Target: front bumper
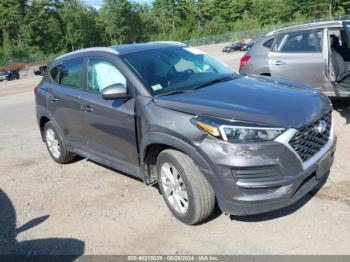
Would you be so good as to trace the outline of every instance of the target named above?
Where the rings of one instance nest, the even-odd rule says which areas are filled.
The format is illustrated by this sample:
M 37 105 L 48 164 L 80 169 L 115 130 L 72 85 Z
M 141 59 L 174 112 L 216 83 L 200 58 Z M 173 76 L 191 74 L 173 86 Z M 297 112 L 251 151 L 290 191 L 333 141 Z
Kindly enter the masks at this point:
M 219 190 L 222 197 L 218 198 L 218 203 L 222 211 L 234 215 L 245 215 L 256 214 L 276 210 L 294 203 L 304 196 L 324 180 L 327 176 L 327 172 L 321 177 L 316 177 L 316 172 L 318 164 L 325 155 L 329 155 L 332 162 L 334 158 L 334 154 L 336 147 L 336 138 L 333 130 L 331 136 L 327 144 L 307 163 L 303 163 L 295 152 L 282 141 L 275 141 L 267 143 L 249 144 L 231 144 L 219 141 L 217 139 L 207 138 L 200 144 L 200 149 L 208 156 L 210 164 L 218 183 L 218 188 L 214 189 L 215 191 Z M 205 173 L 212 172 L 207 170 L 201 170 Z

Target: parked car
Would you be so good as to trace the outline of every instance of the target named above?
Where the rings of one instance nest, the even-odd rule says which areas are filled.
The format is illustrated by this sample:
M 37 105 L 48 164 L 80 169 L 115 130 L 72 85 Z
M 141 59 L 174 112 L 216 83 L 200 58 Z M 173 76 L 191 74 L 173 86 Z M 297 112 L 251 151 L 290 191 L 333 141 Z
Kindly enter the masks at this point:
M 0 74 L 0 81 L 4 81 L 5 80 L 10 81 L 14 79 L 19 79 L 20 77 L 20 76 L 17 70 L 10 70 L 6 71 L 1 71 Z
M 223 50 L 223 52 L 232 53 L 230 52 L 236 51 L 240 51 L 245 48 L 246 44 L 247 43 L 239 42 L 238 43 L 234 43 L 224 47 Z
M 148 185 L 157 183 L 167 205 L 176 218 L 187 224 L 197 224 L 212 215 L 216 201 L 223 212 L 236 215 L 254 214 L 277 209 L 294 203 L 327 178 L 334 156 L 336 141 L 330 100 L 321 93 L 304 84 L 261 76 L 244 77 L 202 52 L 181 43 L 153 43 L 124 45 L 107 48 L 91 48 L 73 52 L 59 57 L 49 64 L 44 78 L 34 90 L 36 99 L 36 114 L 42 137 L 53 160 L 62 164 L 70 162 L 77 154 L 139 178 Z
M 47 66 L 40 66 L 36 67 L 33 71 L 34 75 L 39 75 L 43 76 L 45 73 Z
M 241 51 L 246 51 L 250 50 L 253 46 L 254 45 L 262 38 L 262 36 L 258 36 L 256 37 L 251 40 L 241 48 Z
M 4 81 L 5 79 L 6 81 L 6 75 L 7 75 L 6 71 L 0 71 L 0 82 Z
M 260 40 L 256 45 L 243 56 L 241 60 L 240 73 L 245 74 L 254 74 L 269 75 L 280 78 L 283 78 L 306 83 L 322 91 L 327 95 L 333 97 L 350 97 L 350 21 L 331 21 L 308 24 L 293 27 L 270 33 L 264 40 Z M 274 39 L 270 50 L 264 47 L 265 39 L 269 38 Z
M 267 36 L 263 37 L 255 43 L 254 47 L 249 50 L 240 60 L 240 73 L 243 74 L 270 75 L 270 72 L 268 64 L 268 54 L 274 40 L 274 36 Z

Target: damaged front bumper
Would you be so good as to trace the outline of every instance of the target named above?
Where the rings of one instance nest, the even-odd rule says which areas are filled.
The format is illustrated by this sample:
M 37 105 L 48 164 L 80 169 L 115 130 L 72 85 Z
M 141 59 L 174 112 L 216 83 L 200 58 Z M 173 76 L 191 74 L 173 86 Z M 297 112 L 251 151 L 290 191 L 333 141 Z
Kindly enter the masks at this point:
M 209 159 L 211 168 L 218 182 L 219 188 L 215 190 L 221 190 L 222 198 L 217 200 L 222 211 L 233 215 L 245 215 L 261 213 L 279 209 L 294 203 L 305 195 L 323 181 L 326 177 L 333 162 L 336 145 L 336 138 L 332 129 L 331 137 L 325 146 L 307 162 L 303 162 L 295 151 L 283 141 L 288 141 L 288 137 L 284 140 L 261 143 L 239 144 L 232 144 L 224 142 L 208 137 L 201 142 L 199 146 L 201 151 L 205 153 Z M 294 132 L 291 132 L 285 136 L 292 136 Z M 205 170 L 201 170 L 205 173 L 212 171 Z M 321 164 L 323 169 L 319 169 Z

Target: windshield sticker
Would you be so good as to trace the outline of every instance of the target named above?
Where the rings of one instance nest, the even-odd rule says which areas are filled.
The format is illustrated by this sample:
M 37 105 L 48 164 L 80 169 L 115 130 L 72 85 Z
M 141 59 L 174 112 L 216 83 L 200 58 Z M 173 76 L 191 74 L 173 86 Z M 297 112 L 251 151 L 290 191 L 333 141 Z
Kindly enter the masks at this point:
M 183 48 L 186 50 L 192 53 L 193 54 L 198 55 L 202 55 L 206 54 L 206 53 L 198 49 L 191 47 L 187 47 L 189 48 Z
M 158 91 L 164 88 L 161 86 L 163 85 L 157 84 L 155 85 L 154 85 L 151 87 L 153 91 Z

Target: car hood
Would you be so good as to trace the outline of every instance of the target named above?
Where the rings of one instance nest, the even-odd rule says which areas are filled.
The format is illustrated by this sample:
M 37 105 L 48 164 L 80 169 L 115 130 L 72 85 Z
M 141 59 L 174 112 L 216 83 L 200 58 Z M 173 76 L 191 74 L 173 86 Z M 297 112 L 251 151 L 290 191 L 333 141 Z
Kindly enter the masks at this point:
M 229 81 L 219 83 L 193 91 L 174 95 L 160 96 L 154 98 L 155 103 L 159 106 L 170 109 L 195 115 L 208 116 L 267 124 L 273 126 L 299 128 L 317 120 L 321 115 L 330 109 L 331 104 L 329 99 L 319 92 L 306 85 L 296 82 L 266 77 L 255 76 L 245 77 L 241 76 L 237 78 Z

